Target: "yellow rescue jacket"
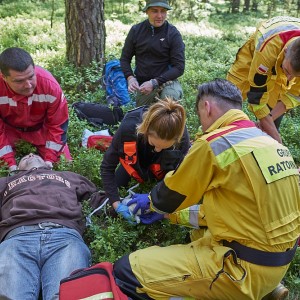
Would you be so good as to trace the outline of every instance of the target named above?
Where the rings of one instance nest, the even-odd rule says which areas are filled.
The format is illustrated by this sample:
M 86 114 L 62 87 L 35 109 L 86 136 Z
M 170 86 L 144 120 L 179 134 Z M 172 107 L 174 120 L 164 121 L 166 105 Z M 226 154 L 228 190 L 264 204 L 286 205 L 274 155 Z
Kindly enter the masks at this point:
M 172 222 L 190 224 L 194 227 L 198 220 L 200 226 L 207 226 L 216 241 L 226 240 L 230 241 L 234 240 L 247 246 L 267 251 L 282 251 L 293 246 L 300 233 L 300 193 L 298 183 L 298 169 L 288 149 L 257 128 L 242 111 L 232 109 L 216 121 L 203 135 L 195 141 L 187 155 L 176 171 L 167 173 L 163 181 L 151 190 L 151 207 L 158 212 L 170 213 L 177 212 L 170 217 Z M 191 217 L 191 210 L 187 208 L 200 203 L 198 216 Z
M 227 78 L 239 87 L 243 94 L 244 99 L 248 98 L 249 107 L 254 113 L 259 120 L 270 113 L 269 107 L 273 108 L 279 100 L 283 102 L 288 110 L 297 106 L 300 104 L 300 78 L 295 78 L 289 82 L 283 71 L 282 66 L 286 47 L 292 43 L 296 39 L 300 37 L 300 19 L 289 17 L 276 17 L 260 24 L 256 31 L 244 45 L 239 49 L 236 60 L 230 69 Z

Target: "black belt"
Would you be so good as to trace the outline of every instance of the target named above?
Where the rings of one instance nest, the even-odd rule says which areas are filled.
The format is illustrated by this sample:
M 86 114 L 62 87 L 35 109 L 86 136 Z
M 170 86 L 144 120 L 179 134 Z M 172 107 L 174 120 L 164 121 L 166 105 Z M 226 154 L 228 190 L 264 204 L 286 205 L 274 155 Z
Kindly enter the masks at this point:
M 9 124 L 5 119 L 3 119 L 4 123 L 11 127 L 16 129 L 22 132 L 32 132 L 37 131 L 41 128 L 43 127 L 43 123 L 40 123 L 34 126 L 28 127 L 20 127 Z
M 32 132 L 37 131 L 41 128 L 42 128 L 43 125 L 42 124 L 38 124 L 38 125 L 30 127 L 18 127 L 10 125 L 12 127 L 13 127 L 18 130 L 22 132 Z
M 241 244 L 235 241 L 229 242 L 224 239 L 223 245 L 227 247 L 232 248 L 235 252 L 238 258 L 254 264 L 265 266 L 283 266 L 289 264 L 292 260 L 296 251 L 298 244 L 298 239 L 293 248 L 288 250 L 284 252 L 268 252 L 248 247 Z
M 5 240 L 6 239 L 14 235 L 16 235 L 23 232 L 28 232 L 32 231 L 41 230 L 52 228 L 62 228 L 66 226 L 63 226 L 63 225 L 51 222 L 41 222 L 41 223 L 33 225 L 24 225 L 11 230 L 11 231 L 7 232 L 9 233 L 5 236 Z

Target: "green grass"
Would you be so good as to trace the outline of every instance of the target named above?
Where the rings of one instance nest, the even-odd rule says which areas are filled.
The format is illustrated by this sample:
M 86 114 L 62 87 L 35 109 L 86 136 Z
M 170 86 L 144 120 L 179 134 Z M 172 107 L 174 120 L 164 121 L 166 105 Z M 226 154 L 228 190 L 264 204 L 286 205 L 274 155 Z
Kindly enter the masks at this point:
M 63 160 L 56 168 L 62 170 L 68 169 L 86 176 L 101 188 L 101 179 L 99 173 L 99 168 L 103 155 L 98 150 L 90 150 L 80 147 L 82 133 L 85 128 L 96 131 L 85 122 L 78 120 L 71 107 L 72 103 L 82 100 L 96 102 L 104 102 L 105 93 L 97 83 L 102 71 L 96 63 L 87 68 L 77 69 L 65 60 L 64 1 L 60 0 L 29 1 L 21 0 L 1 0 L 0 5 L 0 52 L 7 47 L 16 46 L 24 48 L 31 53 L 36 63 L 50 70 L 60 83 L 68 99 L 70 106 L 70 123 L 68 135 L 68 143 L 74 159 L 72 165 Z M 188 114 L 187 126 L 192 138 L 199 128 L 199 122 L 195 112 L 195 98 L 198 85 L 206 81 L 211 80 L 217 77 L 224 78 L 229 67 L 235 58 L 236 51 L 255 29 L 255 25 L 265 16 L 263 12 L 230 15 L 226 13 L 229 8 L 220 0 L 214 7 L 199 2 L 199 6 L 195 7 L 194 13 L 198 17 L 192 21 L 184 19 L 189 15 L 184 10 L 180 16 L 180 20 L 175 19 L 179 16 L 176 11 L 171 12 L 169 19 L 181 31 L 186 47 L 186 72 L 180 79 L 184 92 L 184 98 L 182 102 L 186 109 Z M 104 260 L 113 261 L 123 255 L 135 250 L 156 244 L 165 246 L 170 244 L 187 242 L 188 230 L 177 226 L 169 225 L 166 221 L 148 226 L 141 225 L 133 227 L 120 219 L 113 219 L 102 216 L 93 218 L 94 224 L 87 232 L 85 238 L 90 244 L 95 262 Z M 106 6 L 107 10 L 106 30 L 107 34 L 106 45 L 106 57 L 119 57 L 127 32 L 132 24 L 144 19 L 144 14 L 137 10 L 137 0 L 133 0 L 126 3 L 124 12 L 120 15 L 116 13 L 117 6 Z M 300 110 L 297 109 L 285 116 L 281 130 L 284 142 L 291 150 L 296 162 L 300 164 L 299 127 L 300 121 Z M 285 278 L 285 282 L 290 288 L 290 299 L 298 299 L 300 294 L 300 256 L 298 248 L 297 254 Z M 19 158 L 33 149 L 25 144 L 20 144 L 17 149 Z M 139 192 L 147 192 L 152 187 L 148 185 L 142 185 Z M 0 168 L 1 177 L 8 173 L 4 168 Z M 89 212 L 91 208 L 85 207 L 85 211 Z M 246 104 L 244 108 L 247 113 Z

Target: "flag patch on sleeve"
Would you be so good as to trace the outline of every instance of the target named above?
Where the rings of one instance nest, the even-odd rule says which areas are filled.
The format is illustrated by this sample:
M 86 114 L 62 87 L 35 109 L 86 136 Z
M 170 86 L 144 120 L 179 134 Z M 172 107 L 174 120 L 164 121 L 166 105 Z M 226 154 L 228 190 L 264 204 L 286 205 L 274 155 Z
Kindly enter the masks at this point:
M 261 64 L 260 65 L 258 68 L 259 71 L 263 73 L 267 73 L 268 69 L 269 68 Z

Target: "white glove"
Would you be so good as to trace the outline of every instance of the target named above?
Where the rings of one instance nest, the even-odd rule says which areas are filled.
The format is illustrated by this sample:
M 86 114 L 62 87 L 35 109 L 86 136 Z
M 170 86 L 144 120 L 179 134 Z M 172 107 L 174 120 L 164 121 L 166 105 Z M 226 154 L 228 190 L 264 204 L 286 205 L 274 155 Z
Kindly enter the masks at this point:
M 53 167 L 53 166 L 52 162 L 48 161 L 45 161 L 45 165 L 50 169 L 54 168 Z

